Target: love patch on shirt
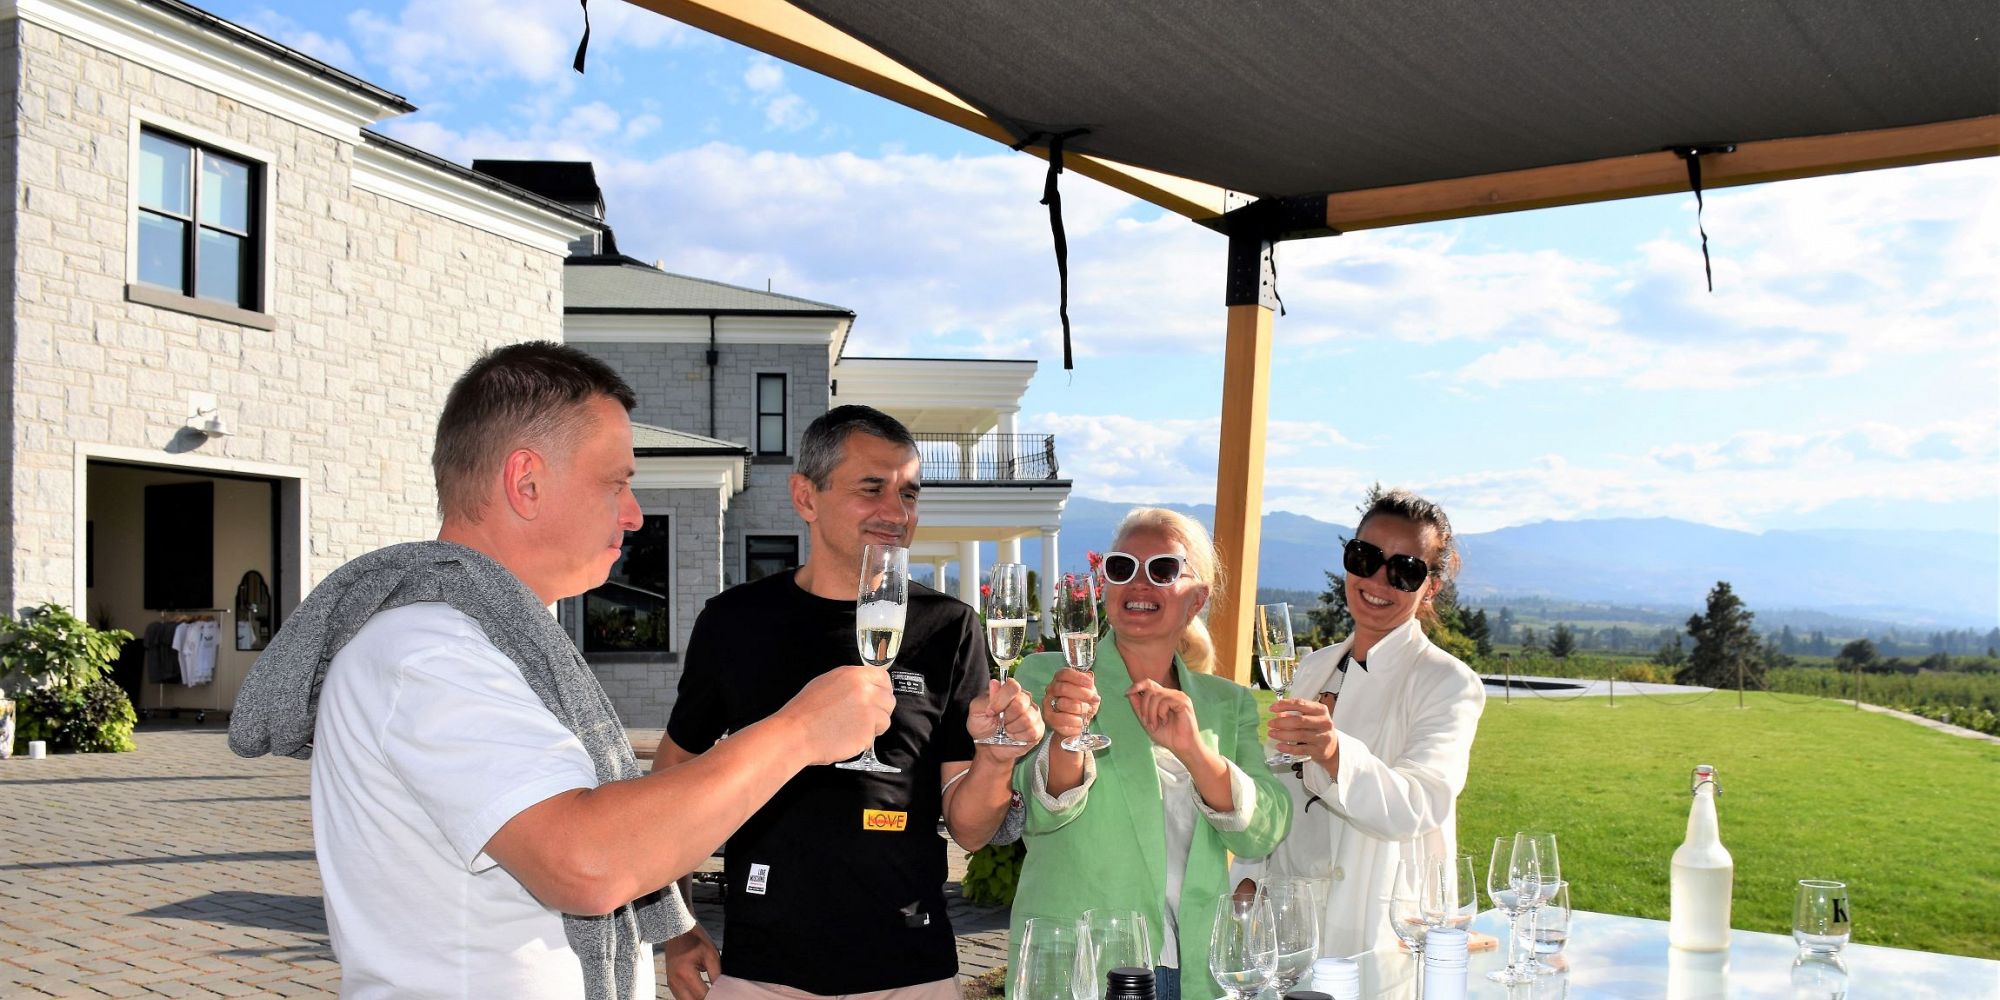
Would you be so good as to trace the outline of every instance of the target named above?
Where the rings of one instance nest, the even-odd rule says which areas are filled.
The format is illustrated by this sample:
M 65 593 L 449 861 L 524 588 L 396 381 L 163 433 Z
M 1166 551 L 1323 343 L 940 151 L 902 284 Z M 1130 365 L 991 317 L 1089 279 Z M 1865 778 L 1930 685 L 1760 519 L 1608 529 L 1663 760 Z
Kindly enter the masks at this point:
M 891 832 L 902 832 L 907 828 L 908 812 L 871 809 L 863 809 L 862 814 L 862 828 L 868 831 Z

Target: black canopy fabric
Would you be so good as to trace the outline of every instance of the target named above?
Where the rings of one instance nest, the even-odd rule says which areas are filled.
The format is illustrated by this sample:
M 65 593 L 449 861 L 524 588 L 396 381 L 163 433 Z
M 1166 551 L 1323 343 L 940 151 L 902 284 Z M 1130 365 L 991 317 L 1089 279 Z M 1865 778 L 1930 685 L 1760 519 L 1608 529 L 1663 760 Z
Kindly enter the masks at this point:
M 2000 114 L 2000 4 L 1992 0 L 1750 0 L 1625 5 L 1589 0 L 1520 0 L 1516 2 L 1301 0 L 794 0 L 795 4 L 953 92 L 1027 141 L 1039 133 L 1090 130 L 1067 140 L 1066 148 L 1263 197 L 1352 191 L 1653 152 L 1668 146 L 1837 134 Z

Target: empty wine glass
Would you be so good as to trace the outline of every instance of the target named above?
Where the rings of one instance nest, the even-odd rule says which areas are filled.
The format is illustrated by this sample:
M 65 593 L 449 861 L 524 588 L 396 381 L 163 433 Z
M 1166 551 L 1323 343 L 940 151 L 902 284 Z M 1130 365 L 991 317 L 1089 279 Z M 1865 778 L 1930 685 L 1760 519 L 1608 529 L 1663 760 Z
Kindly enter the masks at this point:
M 900 649 L 906 619 L 908 592 L 908 551 L 905 547 L 869 544 L 864 546 L 856 611 L 856 634 L 862 664 L 889 669 Z M 836 763 L 836 768 L 895 774 L 901 769 L 881 762 L 870 745 L 855 759 Z
M 1273 979 L 1274 990 L 1281 996 L 1291 991 L 1310 971 L 1318 949 L 1320 914 L 1318 894 L 1308 880 L 1297 878 L 1277 878 L 1265 881 L 1264 888 L 1272 908 L 1277 938 L 1277 962 Z
M 1212 925 L 1209 952 L 1209 972 L 1232 1000 L 1251 1000 L 1271 984 L 1277 964 L 1277 936 L 1270 901 L 1262 891 L 1245 894 L 1229 894 L 1219 899 Z
M 996 563 L 990 571 L 984 601 L 985 624 L 988 647 L 999 668 L 999 679 L 1004 681 L 1023 655 L 1027 629 L 1028 597 L 1026 566 L 1018 563 Z M 1005 728 L 1005 719 L 997 718 L 995 733 L 975 741 L 981 744 L 1018 747 L 1029 745 L 1008 735 Z
M 1510 985 L 1533 978 L 1520 973 L 1517 963 L 1517 950 L 1520 933 L 1520 917 L 1523 911 L 1520 899 L 1509 878 L 1509 871 L 1513 853 L 1514 837 L 1496 837 L 1493 842 L 1488 868 L 1487 891 L 1492 903 L 1507 915 L 1508 922 L 1506 962 L 1502 969 L 1486 974 L 1490 980 Z
M 1278 700 L 1289 697 L 1297 661 L 1289 603 L 1257 605 L 1255 612 L 1257 658 L 1265 680 Z M 1290 765 L 1308 760 L 1305 756 L 1279 750 L 1274 747 L 1266 762 L 1268 766 Z
M 1054 593 L 1052 613 L 1067 667 L 1085 672 L 1093 672 L 1095 647 L 1099 637 L 1096 581 L 1093 575 L 1065 573 Z M 1061 748 L 1071 751 L 1096 751 L 1109 748 L 1113 743 L 1108 736 L 1092 731 L 1092 720 L 1086 719 L 1084 731 L 1061 742 Z
M 1509 929 L 1509 962 L 1506 968 L 1488 973 L 1488 979 L 1510 985 L 1534 981 L 1533 956 L 1517 962 L 1518 940 L 1521 933 L 1520 914 L 1532 915 L 1548 898 L 1560 882 L 1560 868 L 1554 833 L 1524 831 L 1516 834 L 1508 847 L 1503 838 L 1495 843 L 1495 866 L 1502 865 L 1501 851 L 1506 850 L 1504 884 L 1513 896 L 1512 911 L 1515 915 Z M 1489 872 L 1489 888 L 1496 876 Z
M 1388 911 L 1392 930 L 1410 952 L 1419 970 L 1422 969 L 1424 945 L 1432 925 L 1426 917 L 1425 899 L 1428 889 L 1424 862 L 1406 857 L 1398 861 L 1391 885 Z
M 1018 1000 L 1076 1000 L 1077 988 L 1081 982 L 1078 965 L 1080 955 L 1087 944 L 1077 923 L 1052 917 L 1031 917 L 1024 922 L 1019 951 L 1015 957 L 1012 969 L 1012 996 Z
M 1149 925 L 1138 911 L 1111 909 L 1092 909 L 1084 912 L 1077 922 L 1086 949 L 1080 962 L 1079 997 L 1090 1000 L 1099 994 L 1111 970 L 1123 967 L 1150 969 L 1155 967 Z

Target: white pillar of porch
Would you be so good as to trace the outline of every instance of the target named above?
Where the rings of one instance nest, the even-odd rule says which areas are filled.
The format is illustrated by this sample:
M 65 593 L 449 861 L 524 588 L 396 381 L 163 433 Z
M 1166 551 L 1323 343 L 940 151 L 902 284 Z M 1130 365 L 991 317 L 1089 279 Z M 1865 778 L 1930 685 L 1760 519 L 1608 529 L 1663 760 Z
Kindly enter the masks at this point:
M 1001 539 L 998 544 L 998 552 L 997 561 L 1007 563 L 1022 563 L 1022 549 L 1020 537 L 1016 535 Z
M 1009 479 L 1018 478 L 1016 438 L 1014 436 L 1017 431 L 1016 420 L 1018 409 L 1003 409 L 997 412 L 997 425 L 995 429 L 998 458 L 1001 465 L 1002 477 Z
M 1041 568 L 1039 574 L 1039 600 L 1046 616 L 1053 608 L 1054 589 L 1056 578 L 1059 573 L 1058 546 L 1058 531 L 1054 529 L 1044 529 L 1040 532 L 1041 552 Z
M 959 570 L 960 576 L 959 595 L 961 600 L 976 609 L 981 607 L 979 586 L 982 582 L 983 573 L 980 567 L 978 542 L 974 540 L 959 542 Z

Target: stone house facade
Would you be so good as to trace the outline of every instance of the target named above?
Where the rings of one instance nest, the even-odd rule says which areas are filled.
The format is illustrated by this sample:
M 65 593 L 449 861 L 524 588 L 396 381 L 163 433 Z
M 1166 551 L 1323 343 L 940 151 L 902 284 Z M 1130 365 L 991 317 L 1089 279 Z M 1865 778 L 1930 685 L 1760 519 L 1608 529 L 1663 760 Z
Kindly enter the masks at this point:
M 198 688 L 144 683 L 137 702 L 144 708 L 226 708 L 256 649 L 237 649 L 235 593 L 253 571 L 270 586 L 279 620 L 325 572 L 379 545 L 434 536 L 438 521 L 428 457 L 445 388 L 479 353 L 505 342 L 563 337 L 562 263 L 569 244 L 602 228 L 588 215 L 370 133 L 366 126 L 414 109 L 400 97 L 174 0 L 6 0 L 0 10 L 0 178 L 8 194 L 0 214 L 6 310 L 0 316 L 0 399 L 8 416 L 0 437 L 0 599 L 9 610 L 52 600 L 104 624 L 138 631 L 168 612 L 217 618 L 225 636 L 214 683 Z M 181 511 L 168 498 L 201 495 L 209 506 Z

